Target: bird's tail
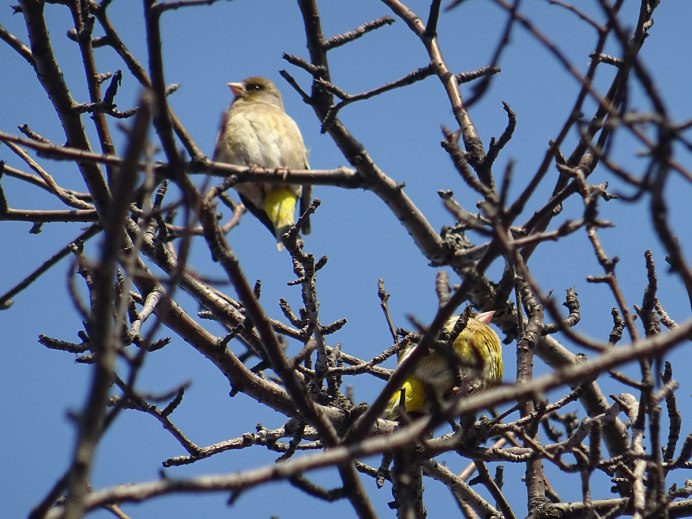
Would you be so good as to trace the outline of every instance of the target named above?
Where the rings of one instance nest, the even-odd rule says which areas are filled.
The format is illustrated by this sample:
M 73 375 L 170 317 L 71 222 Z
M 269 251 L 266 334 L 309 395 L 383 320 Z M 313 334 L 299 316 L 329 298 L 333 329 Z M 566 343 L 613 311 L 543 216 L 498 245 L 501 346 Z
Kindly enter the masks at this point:
M 397 391 L 390 399 L 383 414 L 384 419 L 394 420 L 399 416 L 401 408 L 405 409 L 406 413 L 417 412 L 424 412 L 426 407 L 426 389 L 423 382 L 418 378 L 413 375 L 406 379 L 401 388 L 404 392 L 404 397 L 402 401 L 402 390 Z
M 263 210 L 267 215 L 273 226 L 275 235 L 277 239 L 277 248 L 279 251 L 283 250 L 283 246 L 281 237 L 289 228 L 295 224 L 295 209 L 298 197 L 293 191 L 286 187 L 277 187 L 266 194 L 263 203 Z

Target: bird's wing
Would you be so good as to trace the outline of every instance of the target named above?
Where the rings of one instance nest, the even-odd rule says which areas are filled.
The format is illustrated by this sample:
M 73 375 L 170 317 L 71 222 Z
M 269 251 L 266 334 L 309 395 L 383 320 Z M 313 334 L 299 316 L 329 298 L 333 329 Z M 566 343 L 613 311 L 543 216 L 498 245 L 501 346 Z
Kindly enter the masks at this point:
M 301 195 L 299 209 L 301 215 L 304 214 L 312 200 L 312 185 L 306 183 L 303 187 Z M 310 219 L 311 218 L 307 217 L 302 228 L 302 234 L 309 234 L 311 230 Z M 304 168 L 306 169 L 310 169 L 310 167 L 307 156 L 308 156 L 308 151 L 306 147 L 305 151 Z
M 226 122 L 228 115 L 228 109 L 222 115 L 220 123 L 214 150 L 212 157 L 212 161 L 220 161 L 219 157 L 221 150 L 221 144 L 223 140 L 226 130 Z
M 247 197 L 240 193 L 239 192 L 239 196 L 244 206 L 259 220 L 268 228 L 270 232 L 274 235 L 275 231 L 272 223 L 262 208 L 254 205 Z

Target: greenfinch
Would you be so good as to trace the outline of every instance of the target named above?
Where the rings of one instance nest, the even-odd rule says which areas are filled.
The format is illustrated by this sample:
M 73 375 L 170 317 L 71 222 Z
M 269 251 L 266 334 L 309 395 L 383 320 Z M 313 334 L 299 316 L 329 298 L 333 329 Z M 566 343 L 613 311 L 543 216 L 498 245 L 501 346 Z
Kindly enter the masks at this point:
M 503 366 L 501 344 L 498 335 L 487 325 L 492 321 L 495 311 L 481 313 L 474 318 L 469 318 L 466 326 L 453 342 L 452 349 L 456 358 L 431 349 L 419 362 L 412 373 L 404 382 L 401 389 L 391 396 L 383 416 L 388 419 L 395 419 L 400 416 L 402 409 L 408 413 L 426 413 L 431 411 L 433 398 L 440 402 L 455 393 L 469 394 L 500 382 L 503 374 Z M 451 333 L 459 316 L 452 316 L 445 325 L 446 332 Z M 399 364 L 412 351 L 413 345 L 402 351 L 399 357 Z
M 309 169 L 307 153 L 300 130 L 295 122 L 285 111 L 281 94 L 273 82 L 263 77 L 251 77 L 241 82 L 228 84 L 235 97 L 229 108 L 224 115 L 213 155 L 215 161 L 242 166 L 256 166 L 264 168 Z M 262 182 L 246 182 L 235 185 L 243 204 L 275 235 L 278 251 L 283 249 L 281 237 L 295 222 L 295 210 L 299 197 L 301 214 L 310 203 L 311 187 L 307 186 Z M 303 233 L 309 233 L 309 222 L 304 222 Z

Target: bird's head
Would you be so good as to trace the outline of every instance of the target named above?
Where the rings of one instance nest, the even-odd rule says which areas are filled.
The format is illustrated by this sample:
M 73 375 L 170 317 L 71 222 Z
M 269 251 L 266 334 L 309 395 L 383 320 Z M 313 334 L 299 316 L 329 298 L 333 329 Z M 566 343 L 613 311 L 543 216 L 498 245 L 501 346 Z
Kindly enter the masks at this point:
M 266 103 L 277 107 L 283 110 L 284 108 L 281 94 L 276 86 L 271 80 L 261 77 L 250 77 L 238 83 L 227 83 L 235 96 L 234 103 Z

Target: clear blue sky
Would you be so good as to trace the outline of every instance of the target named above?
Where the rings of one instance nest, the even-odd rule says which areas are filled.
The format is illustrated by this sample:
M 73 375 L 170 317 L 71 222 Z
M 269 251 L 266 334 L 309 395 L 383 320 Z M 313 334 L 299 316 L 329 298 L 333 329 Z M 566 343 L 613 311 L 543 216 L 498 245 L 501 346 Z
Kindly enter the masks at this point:
M 46 350 L 36 342 L 39 333 L 78 343 L 79 319 L 65 290 L 69 262 L 65 260 L 18 297 L 10 311 L 0 312 L 2 343 L 0 350 L 0 441 L 5 447 L 1 465 L 8 478 L 0 487 L 0 517 L 22 517 L 43 496 L 69 463 L 75 431 L 66 414 L 82 407 L 91 372 L 65 353 Z M 303 25 L 295 1 L 238 1 L 170 12 L 164 16 L 163 35 L 166 81 L 182 85 L 169 102 L 198 144 L 211 155 L 221 113 L 232 99 L 226 84 L 255 74 L 270 77 L 282 89 L 287 110 L 303 131 L 313 168 L 332 168 L 346 163 L 327 135 L 321 135 L 313 112 L 277 73 L 287 68 L 306 89 L 310 78 L 281 59 L 284 52 L 307 57 Z M 369 191 L 317 187 L 314 195 L 322 200 L 306 245 L 315 256 L 328 255 L 329 263 L 318 275 L 321 322 L 347 317 L 349 324 L 329 340 L 355 356 L 369 358 L 391 345 L 376 293 L 378 277 L 385 280 L 396 326 L 407 326 L 406 314 L 427 323 L 436 311 L 435 273 L 385 205 Z M 463 206 L 473 211 L 477 196 L 462 185 L 440 145 L 440 126 L 455 123 L 438 80 L 431 78 L 414 86 L 342 110 L 343 121 L 387 174 L 406 185 L 406 191 L 436 229 L 453 223 L 438 201 L 437 189 L 452 189 Z M 532 175 L 567 115 L 578 87 L 549 54 L 519 28 L 490 91 L 471 113 L 485 144 L 505 128 L 504 99 L 518 117 L 517 133 L 500 157 L 495 170 L 497 176 L 512 159 L 517 188 Z M 260 422 L 270 429 L 284 424 L 284 417 L 266 410 L 257 416 L 258 406 L 243 394 L 229 400 L 227 382 L 204 358 L 177 337 L 170 346 L 148 358 L 137 389 L 162 393 L 189 379 L 193 384 L 172 419 L 200 446 L 241 435 Z M 647 204 L 602 204 L 602 217 L 619 225 L 600 234 L 608 255 L 620 257 L 618 273 L 630 305 L 640 304 L 646 281 L 643 251 L 652 248 L 659 272 L 659 297 L 672 318 L 682 322 L 690 316 L 689 304 L 677 278 L 667 274 L 662 250 L 650 227 Z M 325 504 L 281 483 L 246 492 L 230 510 L 223 495 L 168 497 L 124 508 L 135 517 L 295 517 L 313 514 L 352 515 L 347 503 Z M 157 479 L 162 460 L 185 452 L 154 420 L 140 413 L 124 412 L 98 449 L 93 480 L 95 488 Z M 359 93 L 400 77 L 427 63 L 424 49 L 400 20 L 330 54 L 333 81 L 348 92 Z M 578 331 L 607 341 L 613 299 L 603 285 L 587 284 L 585 276 L 601 274 L 583 232 L 557 244 L 544 246 L 530 263 L 544 290 L 561 297 L 570 286 L 579 292 L 583 312 Z M 643 57 L 677 122 L 692 118 L 692 70 L 683 61 L 692 48 L 691 3 L 666 1 L 659 9 Z M 505 15 L 491 3 L 474 0 L 441 17 L 439 33 L 448 64 L 459 73 L 487 65 L 504 25 Z M 0 44 L 4 80 L 0 84 L 0 131 L 15 133 L 24 122 L 40 134 L 62 144 L 63 133 L 29 66 L 5 45 Z M 276 301 L 282 296 L 299 307 L 300 288 L 285 285 L 293 276 L 288 255 L 277 253 L 271 236 L 249 215 L 229 238 L 249 279 L 263 281 L 262 301 L 272 317 L 282 318 Z M 50 224 L 38 235 L 29 234 L 29 223 L 2 223 L 1 293 L 80 233 L 83 225 Z M 525 2 L 525 11 L 583 72 L 597 35 L 565 11 L 543 2 Z M 45 6 L 59 62 L 77 100 L 86 101 L 77 47 L 64 36 L 71 24 L 63 6 Z M 354 0 L 320 3 L 325 34 L 332 36 L 390 12 L 383 3 Z M 167 473 L 171 477 L 230 472 L 270 464 L 277 455 L 258 448 L 228 453 Z M 146 62 L 140 1 L 119 0 L 111 8 L 112 21 L 141 62 Z M 11 207 L 39 209 L 55 203 L 36 190 L 29 190 L 11 178 L 2 180 Z M 673 218 L 679 233 L 690 220 L 690 186 L 676 179 L 670 185 Z M 441 517 L 457 509 L 445 490 L 427 481 L 429 517 Z M 671 355 L 681 385 L 679 406 L 689 418 L 691 383 L 684 377 L 687 343 Z M 84 190 L 75 167 L 39 159 L 63 186 Z M 523 507 L 523 467 L 508 468 L 505 482 L 510 501 Z M 222 272 L 199 242 L 190 261 L 201 272 L 222 279 Z M 0 8 L 0 24 L 27 42 L 23 18 L 6 6 Z M 377 492 L 371 479 L 362 478 L 382 517 L 394 514 L 385 505 L 392 499 L 389 484 Z M 646 162 L 632 157 L 633 143 L 621 140 L 614 157 L 638 174 Z M 357 401 L 371 401 L 383 385 L 357 376 L 354 391 Z M 126 110 L 135 100 L 139 88 L 126 72 L 117 107 Z M 109 49 L 98 51 L 100 71 L 124 68 Z M 608 181 L 613 192 L 623 186 L 601 167 L 592 178 L 593 183 Z M 309 476 L 327 487 L 339 485 L 333 471 L 322 471 Z M 506 382 L 515 376 L 513 345 L 505 346 Z M 542 203 L 552 181 L 539 189 L 523 220 Z M 581 215 L 575 199 L 555 223 Z M 8 148 L 0 146 L 0 160 L 23 167 Z M 603 66 L 596 81 L 601 88 L 608 84 L 613 73 Z M 562 489 L 563 498 L 579 499 L 579 488 Z M 180 300 L 194 316 L 197 307 L 179 291 Z M 680 150 L 676 160 L 690 168 L 691 156 Z M 466 461 L 450 457 L 450 468 L 461 471 Z M 624 390 L 603 378 L 606 393 Z M 424 2 L 410 2 L 423 16 L 428 12 Z M 681 233 L 688 257 L 692 252 L 689 237 Z M 636 90 L 631 100 L 647 110 Z M 563 151 L 568 153 L 577 136 L 572 135 Z M 90 517 L 112 517 L 101 510 Z M 538 374 L 547 368 L 537 360 Z M 621 54 L 611 45 L 607 52 Z

